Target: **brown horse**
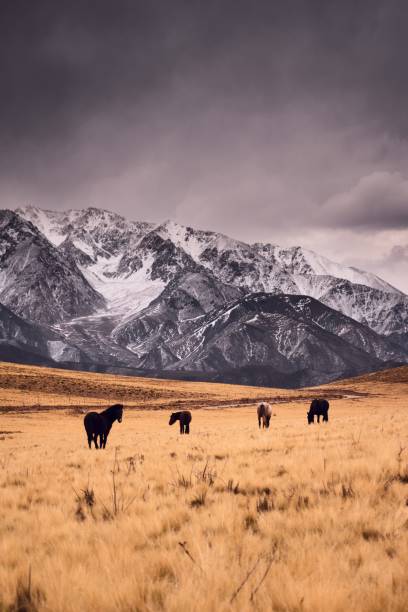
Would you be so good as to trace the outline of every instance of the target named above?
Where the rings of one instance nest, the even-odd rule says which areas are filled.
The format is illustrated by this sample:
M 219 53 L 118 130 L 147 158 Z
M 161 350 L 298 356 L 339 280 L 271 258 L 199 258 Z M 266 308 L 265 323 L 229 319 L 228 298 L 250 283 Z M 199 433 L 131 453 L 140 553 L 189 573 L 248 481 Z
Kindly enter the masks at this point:
M 190 423 L 192 419 L 191 412 L 187 411 L 176 412 L 172 413 L 170 417 L 169 424 L 170 425 L 174 424 L 177 420 L 180 422 L 180 434 L 190 434 Z
M 123 411 L 123 404 L 115 404 L 100 413 L 92 412 L 87 413 L 84 418 L 84 426 L 87 434 L 89 449 L 93 440 L 95 448 L 106 448 L 107 439 L 113 423 L 116 419 L 119 423 L 122 421 Z M 98 446 L 97 439 L 99 435 L 99 447 Z
M 320 416 L 324 417 L 323 418 L 323 422 L 328 422 L 328 418 L 329 402 L 324 399 L 314 399 L 311 403 L 309 411 L 307 412 L 307 416 L 308 424 L 314 424 L 314 417 L 317 416 L 317 422 L 320 423 Z
M 259 428 L 261 428 L 261 421 L 263 428 L 269 428 L 270 421 L 272 414 L 272 407 L 269 403 L 261 402 L 257 408 L 257 412 Z

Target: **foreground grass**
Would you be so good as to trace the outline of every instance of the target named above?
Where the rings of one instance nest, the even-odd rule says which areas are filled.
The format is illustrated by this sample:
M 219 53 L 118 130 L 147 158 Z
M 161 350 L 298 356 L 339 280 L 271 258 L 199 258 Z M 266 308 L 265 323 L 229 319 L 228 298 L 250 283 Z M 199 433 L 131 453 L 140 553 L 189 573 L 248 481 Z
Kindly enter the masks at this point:
M 191 436 L 178 436 L 178 429 L 168 427 L 168 412 L 127 410 L 122 424 L 114 424 L 106 451 L 88 451 L 81 418 L 66 411 L 0 415 L 0 610 L 77 611 L 81 610 L 120 611 L 260 610 L 293 611 L 403 611 L 407 610 L 408 524 L 408 424 L 407 397 L 398 386 L 367 398 L 332 401 L 329 425 L 306 426 L 305 405 L 297 403 L 276 405 L 270 431 L 258 431 L 254 408 L 194 411 Z

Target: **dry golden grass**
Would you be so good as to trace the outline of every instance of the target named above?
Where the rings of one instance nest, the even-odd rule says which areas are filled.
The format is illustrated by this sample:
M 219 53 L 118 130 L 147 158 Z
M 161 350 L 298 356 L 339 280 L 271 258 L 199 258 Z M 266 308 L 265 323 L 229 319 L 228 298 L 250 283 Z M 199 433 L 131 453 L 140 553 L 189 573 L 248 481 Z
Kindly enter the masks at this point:
M 140 378 L 36 367 L 0 362 L 0 411 L 14 410 L 25 411 L 75 407 L 105 407 L 106 403 L 123 402 L 129 407 L 154 409 L 169 408 L 175 410 L 185 405 L 190 407 L 218 407 L 224 405 L 232 406 L 252 403 L 260 396 L 276 400 L 299 396 L 299 392 L 286 390 L 264 389 L 234 385 Z
M 406 611 L 408 599 L 408 368 L 391 373 L 333 384 L 321 390 L 291 392 L 208 385 L 102 377 L 38 369 L 22 369 L 4 364 L 0 370 L 0 381 L 16 381 L 3 388 L 2 406 L 13 407 L 13 411 L 0 413 L 0 610 L 36 610 L 54 612 L 103 611 L 188 611 L 259 610 L 312 612 L 356 610 L 363 612 Z M 177 425 L 168 427 L 168 411 L 127 409 L 122 424 L 114 424 L 106 451 L 88 450 L 81 415 L 74 415 L 60 388 L 40 395 L 39 403 L 49 407 L 49 394 L 58 396 L 65 409 L 34 412 L 36 389 L 21 389 L 17 370 L 23 376 L 78 379 L 78 404 L 102 403 L 102 390 L 123 384 L 124 388 L 154 393 L 148 408 L 177 403 L 207 406 L 277 397 L 270 431 L 258 431 L 254 404 L 220 409 L 194 409 L 191 436 L 179 436 Z M 307 397 L 318 393 L 331 395 L 330 423 L 310 426 L 306 422 Z M 20 413 L 7 398 L 17 391 L 24 392 L 30 411 Z M 89 379 L 93 395 L 87 395 Z

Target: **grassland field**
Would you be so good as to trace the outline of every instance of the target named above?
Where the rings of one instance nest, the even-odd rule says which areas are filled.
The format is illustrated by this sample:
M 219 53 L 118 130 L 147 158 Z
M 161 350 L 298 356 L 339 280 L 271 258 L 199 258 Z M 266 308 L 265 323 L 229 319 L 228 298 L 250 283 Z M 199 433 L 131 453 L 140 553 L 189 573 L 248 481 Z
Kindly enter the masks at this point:
M 227 611 L 326 612 L 406 612 L 408 607 L 408 367 L 334 383 L 317 389 L 287 390 L 129 378 L 5 364 L 0 364 L 0 612 L 46 612 Z M 90 408 L 102 409 L 118 400 L 126 405 L 122 424 L 114 423 L 106 450 L 88 450 L 83 424 L 83 413 Z M 306 412 L 312 396 L 330 398 L 329 424 L 307 425 Z M 193 409 L 191 435 L 179 436 L 178 426 L 168 427 L 169 412 L 179 409 Z M 274 415 L 269 430 L 258 430 L 255 406 L 260 399 L 273 402 Z

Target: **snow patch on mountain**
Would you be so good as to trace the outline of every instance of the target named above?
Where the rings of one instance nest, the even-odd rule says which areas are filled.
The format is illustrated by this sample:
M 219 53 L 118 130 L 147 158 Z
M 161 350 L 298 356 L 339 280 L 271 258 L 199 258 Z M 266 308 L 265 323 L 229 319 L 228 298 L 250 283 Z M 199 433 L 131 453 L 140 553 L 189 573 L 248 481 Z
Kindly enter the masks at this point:
M 150 275 L 153 258 L 146 258 L 139 270 L 126 277 L 113 277 L 122 255 L 117 256 L 98 260 L 95 264 L 87 267 L 79 266 L 86 279 L 106 300 L 107 308 L 102 310 L 100 314 L 106 316 L 106 309 L 113 316 L 121 315 L 125 317 L 131 313 L 137 312 L 145 307 L 161 293 L 166 284 L 160 279 L 151 280 Z

